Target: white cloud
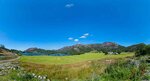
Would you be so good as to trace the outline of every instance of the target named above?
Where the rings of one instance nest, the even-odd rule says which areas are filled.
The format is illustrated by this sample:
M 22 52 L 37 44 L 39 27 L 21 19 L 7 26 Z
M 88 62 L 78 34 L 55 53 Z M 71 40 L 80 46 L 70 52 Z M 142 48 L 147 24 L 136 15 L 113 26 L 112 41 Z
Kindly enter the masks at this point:
M 72 3 L 68 4 L 66 4 L 65 7 L 68 8 L 74 7 L 74 4 Z
M 82 36 L 79 38 L 88 38 L 86 36 Z
M 89 36 L 91 35 L 88 33 L 86 33 L 84 34 L 78 38 L 74 38 L 70 37 L 67 39 L 75 42 L 77 42 L 81 41 L 78 39 L 85 39 Z
M 80 40 L 78 39 L 74 39 L 75 42 L 78 42 Z
M 82 34 L 84 35 L 79 38 L 87 38 L 89 35 L 89 33 L 84 33 L 86 34 Z
M 73 38 L 71 37 L 69 37 L 68 40 L 73 40 Z
M 85 33 L 84 36 L 89 36 L 89 33 Z

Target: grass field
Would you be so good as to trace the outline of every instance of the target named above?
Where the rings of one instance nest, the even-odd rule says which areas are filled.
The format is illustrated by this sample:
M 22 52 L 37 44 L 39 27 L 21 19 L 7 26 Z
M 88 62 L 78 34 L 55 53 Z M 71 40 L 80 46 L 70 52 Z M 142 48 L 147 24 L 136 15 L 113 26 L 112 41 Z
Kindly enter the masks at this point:
M 124 53 L 117 55 L 105 55 L 102 53 L 87 53 L 85 54 L 80 55 L 66 56 L 21 56 L 20 60 L 21 64 L 21 66 L 25 68 L 26 70 L 26 71 L 40 75 L 47 75 L 48 78 L 53 81 L 94 81 L 96 80 L 91 80 L 99 75 L 102 74 L 107 67 L 109 65 L 114 63 L 119 60 L 125 60 L 126 57 L 130 57 L 134 56 L 134 53 Z M 67 77 L 67 80 L 66 79 Z
M 131 57 L 134 56 L 134 53 L 123 53 L 119 55 L 105 55 L 101 53 L 87 53 L 82 55 L 68 56 L 59 57 L 51 56 L 22 56 L 20 59 L 21 62 L 18 64 L 22 67 L 25 67 L 16 70 L 12 70 L 10 74 L 9 75 L 4 77 L 0 77 L 2 81 L 47 81 L 92 81 L 138 81 L 147 80 L 148 76 L 144 74 L 147 67 L 148 67 L 146 64 L 145 57 L 141 58 Z M 46 80 L 44 79 L 39 78 L 39 76 L 46 76 Z M 58 59 L 58 57 L 63 62 L 58 61 L 54 61 Z M 44 61 L 45 57 L 47 59 Z M 126 57 L 130 57 L 131 58 L 126 58 Z M 33 57 L 34 59 L 31 58 Z M 75 58 L 76 60 L 73 59 Z
M 26 62 L 40 64 L 69 64 L 81 62 L 92 60 L 97 60 L 104 59 L 115 58 L 113 59 L 117 58 L 120 58 L 129 57 L 134 55 L 134 53 L 124 53 L 117 55 L 105 55 L 102 53 L 87 53 L 85 54 L 80 55 L 68 56 L 60 56 L 62 57 L 58 56 L 22 56 L 20 59 L 21 62 Z

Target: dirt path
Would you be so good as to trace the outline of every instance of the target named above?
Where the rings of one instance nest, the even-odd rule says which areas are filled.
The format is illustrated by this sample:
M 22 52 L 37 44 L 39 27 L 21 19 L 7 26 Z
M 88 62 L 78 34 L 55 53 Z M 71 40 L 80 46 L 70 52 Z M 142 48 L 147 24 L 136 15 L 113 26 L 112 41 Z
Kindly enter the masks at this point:
M 15 61 L 19 59 L 21 57 L 17 57 L 17 58 L 6 60 L 0 60 L 0 63 L 5 63 Z

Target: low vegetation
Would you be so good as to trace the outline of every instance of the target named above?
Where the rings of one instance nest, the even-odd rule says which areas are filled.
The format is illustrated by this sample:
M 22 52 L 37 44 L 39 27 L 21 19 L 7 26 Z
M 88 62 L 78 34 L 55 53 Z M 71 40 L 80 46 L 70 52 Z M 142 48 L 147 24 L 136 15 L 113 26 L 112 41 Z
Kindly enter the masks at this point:
M 26 63 L 20 64 L 23 67 L 16 66 L 14 67 L 14 63 L 11 67 L 7 65 L 7 66 L 4 70 L 5 72 L 6 68 L 10 67 L 9 73 L 10 73 L 9 75 L 2 77 L 0 75 L 1 80 L 4 81 L 8 81 L 8 80 L 12 81 L 16 80 L 14 81 L 119 81 L 117 80 L 122 81 L 146 81 L 150 80 L 149 72 L 150 72 L 149 64 L 146 60 L 150 58 L 150 57 L 146 56 L 144 56 L 140 57 L 133 58 L 133 57 L 128 58 L 112 59 L 107 59 L 95 60 L 82 63 L 72 64 L 54 65 L 37 64 L 31 63 Z
M 118 62 L 117 62 L 114 64 L 109 65 L 103 74 L 101 75 L 104 81 L 111 81 L 109 80 L 115 81 L 119 81 L 117 80 L 124 81 L 140 81 L 144 80 L 144 76 L 145 76 L 144 74 L 146 70 L 146 67 L 148 67 L 146 63 L 145 58 L 143 59 L 139 58 L 141 59 L 130 59 L 126 61 L 122 60 Z
M 136 51 L 136 56 L 139 56 L 150 55 L 150 45 L 146 45 L 140 49 Z
M 61 56 L 54 56 L 56 57 L 52 56 L 22 56 L 20 59 L 21 62 L 26 62 L 40 64 L 68 64 L 80 62 L 92 60 L 106 59 L 111 58 L 120 58 L 129 57 L 134 55 L 134 53 L 124 53 L 117 55 L 106 55 L 103 53 L 85 53 L 87 54 L 77 55 L 69 56 L 65 56 L 59 57 Z
M 109 65 L 116 62 L 118 60 L 126 60 L 126 57 L 131 57 L 135 54 L 133 53 L 124 53 L 117 55 L 106 55 L 102 53 L 86 53 L 86 54 L 71 56 L 64 56 L 60 57 L 56 56 L 22 56 L 20 60 L 21 62 L 21 66 L 25 68 L 28 71 L 32 73 L 34 73 L 40 75 L 47 75 L 47 77 L 53 81 L 68 81 L 72 80 L 79 81 L 90 81 L 95 78 L 95 77 L 100 75 L 100 74 L 104 72 L 104 71 L 107 67 Z
M 18 57 L 19 56 L 0 56 L 0 60 L 5 60 L 14 59 Z

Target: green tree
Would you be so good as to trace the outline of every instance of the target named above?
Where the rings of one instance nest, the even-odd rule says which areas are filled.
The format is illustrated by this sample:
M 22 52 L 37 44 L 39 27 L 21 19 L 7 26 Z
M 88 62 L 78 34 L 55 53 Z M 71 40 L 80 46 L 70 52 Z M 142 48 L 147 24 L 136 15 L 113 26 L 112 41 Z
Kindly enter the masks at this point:
M 136 56 L 149 55 L 150 55 L 150 45 L 147 45 L 142 48 L 136 51 Z

